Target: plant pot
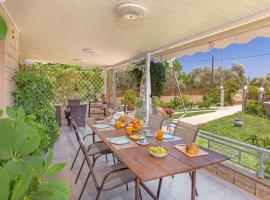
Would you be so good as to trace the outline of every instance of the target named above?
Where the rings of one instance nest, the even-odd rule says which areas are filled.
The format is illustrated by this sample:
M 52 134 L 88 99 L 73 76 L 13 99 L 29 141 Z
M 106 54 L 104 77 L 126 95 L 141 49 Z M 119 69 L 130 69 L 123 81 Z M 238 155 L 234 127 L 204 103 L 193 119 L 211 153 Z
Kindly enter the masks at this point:
M 243 125 L 243 120 L 241 119 L 235 119 L 234 126 L 238 127 L 242 127 Z

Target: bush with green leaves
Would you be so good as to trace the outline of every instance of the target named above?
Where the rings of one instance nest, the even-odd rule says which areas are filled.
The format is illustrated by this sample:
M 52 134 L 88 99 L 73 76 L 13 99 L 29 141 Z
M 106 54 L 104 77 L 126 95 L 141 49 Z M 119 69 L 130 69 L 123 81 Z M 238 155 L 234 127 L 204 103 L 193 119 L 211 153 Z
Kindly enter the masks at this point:
M 56 175 L 64 168 L 65 163 L 52 164 L 53 155 L 52 152 L 48 153 L 45 159 L 43 160 L 38 152 L 41 140 L 40 134 L 35 127 L 26 122 L 25 113 L 22 107 L 20 107 L 16 110 L 11 107 L 7 107 L 6 111 L 9 117 L 0 119 L 0 186 L 1 184 L 0 194 L 1 200 L 18 200 L 22 199 L 27 200 L 64 200 L 68 199 L 68 186 L 61 180 L 52 179 Z
M 133 109 L 135 104 L 137 101 L 137 95 L 135 91 L 130 89 L 130 90 L 125 91 L 123 100 L 126 105 L 127 105 L 129 110 Z
M 59 131 L 59 127 L 56 121 L 55 116 L 55 109 L 51 104 L 53 100 L 53 87 L 51 82 L 45 76 L 39 75 L 35 73 L 27 71 L 20 71 L 14 76 L 14 80 L 16 84 L 17 88 L 13 94 L 15 101 L 15 107 L 17 108 L 21 106 L 23 107 L 25 111 L 27 116 L 31 115 L 30 120 L 32 124 L 35 123 L 35 125 L 43 134 L 41 145 L 40 147 L 41 151 L 46 151 L 52 147 L 58 136 Z
M 225 92 L 224 96 L 225 102 L 228 104 L 233 104 L 233 95 L 240 89 L 240 85 L 237 81 L 233 80 L 229 80 L 224 83 L 224 94 Z
M 248 88 L 248 99 L 253 100 L 258 100 L 259 91 L 259 87 L 255 85 L 250 85 Z
M 255 100 L 249 100 L 246 105 L 245 112 L 249 114 L 257 115 L 263 117 L 265 117 L 266 116 L 264 107 L 262 103 Z
M 211 89 L 210 89 L 205 93 L 204 93 L 203 97 L 203 101 L 208 102 L 206 103 L 211 105 L 213 104 L 217 105 L 220 101 L 220 93 L 218 89 L 214 88 Z
M 163 63 L 159 62 L 155 63 L 156 62 L 151 61 L 150 65 L 151 81 L 151 92 L 153 96 L 158 96 L 159 98 L 162 94 L 166 80 L 166 68 Z

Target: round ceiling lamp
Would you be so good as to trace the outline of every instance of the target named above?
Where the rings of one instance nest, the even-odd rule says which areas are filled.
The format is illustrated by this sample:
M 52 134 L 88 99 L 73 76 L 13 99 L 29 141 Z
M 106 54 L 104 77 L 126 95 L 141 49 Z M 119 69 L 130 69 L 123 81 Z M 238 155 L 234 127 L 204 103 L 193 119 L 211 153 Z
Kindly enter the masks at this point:
M 146 10 L 142 5 L 135 3 L 124 3 L 119 5 L 118 5 L 115 10 L 117 15 L 123 19 L 126 20 L 137 20 L 141 19 L 145 16 L 146 12 Z

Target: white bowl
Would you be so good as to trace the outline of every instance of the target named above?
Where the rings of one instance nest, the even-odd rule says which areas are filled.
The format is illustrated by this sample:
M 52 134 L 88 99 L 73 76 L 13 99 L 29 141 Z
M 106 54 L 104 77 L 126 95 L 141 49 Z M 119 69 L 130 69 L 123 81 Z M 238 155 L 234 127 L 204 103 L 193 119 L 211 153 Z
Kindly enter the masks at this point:
M 163 154 L 156 154 L 150 151 L 149 150 L 149 154 L 153 156 L 154 157 L 159 158 L 163 158 L 167 156 L 168 154 L 169 153 Z

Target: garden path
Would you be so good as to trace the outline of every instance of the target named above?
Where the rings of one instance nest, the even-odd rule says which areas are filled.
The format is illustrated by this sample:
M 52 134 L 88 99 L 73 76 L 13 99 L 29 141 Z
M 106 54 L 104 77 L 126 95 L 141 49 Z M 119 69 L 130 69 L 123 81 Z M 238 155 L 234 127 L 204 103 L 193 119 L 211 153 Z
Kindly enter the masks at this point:
M 196 124 L 200 124 L 217 119 L 234 114 L 240 111 L 241 111 L 242 107 L 241 105 L 237 105 L 233 106 L 220 108 L 218 108 L 216 112 L 214 112 L 198 115 L 190 117 L 188 117 L 176 120 L 176 121 L 180 120 L 184 122 L 196 125 Z

